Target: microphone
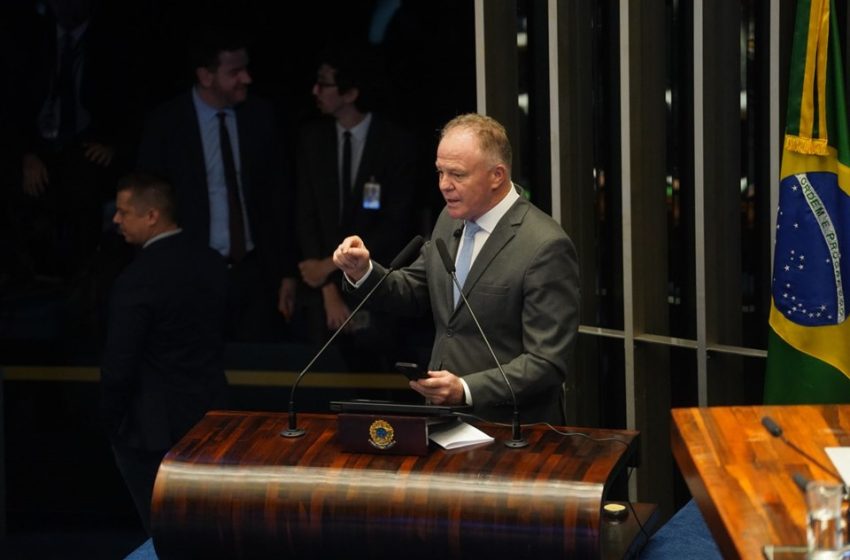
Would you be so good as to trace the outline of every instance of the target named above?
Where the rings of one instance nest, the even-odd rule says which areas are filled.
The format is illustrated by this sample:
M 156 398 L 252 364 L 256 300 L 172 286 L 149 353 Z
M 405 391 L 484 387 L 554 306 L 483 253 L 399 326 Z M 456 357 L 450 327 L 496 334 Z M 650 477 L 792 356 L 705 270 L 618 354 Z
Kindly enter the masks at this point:
M 457 229 L 452 234 L 455 239 L 459 239 L 461 237 L 463 230 L 463 228 L 461 227 Z
M 457 278 L 454 263 L 449 255 L 444 239 L 438 238 L 435 243 L 446 270 L 450 275 L 459 292 L 461 297 L 502 376 L 509 390 L 513 405 L 512 439 L 503 443 L 510 448 L 521 448 L 528 445 L 528 441 L 522 437 L 522 432 L 517 401 L 514 391 L 485 333 L 462 290 Z
M 771 435 L 775 437 L 782 437 L 782 430 L 770 416 L 764 416 L 761 421 L 762 425 L 766 428 Z
M 377 289 L 385 280 L 391 272 L 411 261 L 424 243 L 422 236 L 417 235 L 401 250 L 391 263 L 387 272 L 366 295 L 303 369 L 299 374 L 292 386 L 289 403 L 289 418 L 288 428 L 280 432 L 281 436 L 290 438 L 299 437 L 305 434 L 306 430 L 297 427 L 297 421 L 294 403 L 294 394 L 299 383 L 306 373 L 319 357 L 323 354 L 326 349 L 344 329 Z
M 811 462 L 843 483 L 843 479 L 840 474 L 833 469 L 825 465 L 807 453 L 785 437 L 781 428 L 770 416 L 763 416 L 761 422 L 772 436 L 777 437 L 799 454 Z M 796 483 L 799 485 L 806 480 L 802 475 L 795 474 L 794 478 Z
M 798 472 L 794 472 L 792 476 L 793 479 L 798 488 L 805 494 L 807 489 L 807 487 L 809 480 L 805 476 Z
M 420 235 L 416 235 L 397 255 L 391 262 L 389 268 L 388 273 L 404 266 L 412 261 L 424 243 L 424 238 Z

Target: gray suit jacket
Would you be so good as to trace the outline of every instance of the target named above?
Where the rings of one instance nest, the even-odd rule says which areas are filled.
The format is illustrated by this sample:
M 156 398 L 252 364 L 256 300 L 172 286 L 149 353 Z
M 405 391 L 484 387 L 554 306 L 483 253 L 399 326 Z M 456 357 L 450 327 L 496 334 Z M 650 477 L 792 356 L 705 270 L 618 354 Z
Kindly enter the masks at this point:
M 550 217 L 521 197 L 499 222 L 476 258 L 467 278 L 464 291 L 516 393 L 523 423 L 545 421 L 561 425 L 564 420 L 560 405 L 561 384 L 566 379 L 568 358 L 575 341 L 579 318 L 579 270 L 575 248 L 560 226 Z M 464 378 L 470 389 L 475 414 L 494 421 L 510 420 L 512 410 L 510 394 L 463 301 L 454 307 L 452 283 L 433 241 L 443 238 L 452 257 L 456 256 L 462 222 L 451 218 L 444 210 L 439 217 L 430 242 L 425 244 L 417 260 L 409 267 L 393 272 L 375 294 L 375 306 L 390 311 L 416 316 L 431 310 L 436 333 L 429 365 L 430 370 L 445 369 Z M 374 271 L 356 292 L 364 294 L 388 271 L 374 262 Z

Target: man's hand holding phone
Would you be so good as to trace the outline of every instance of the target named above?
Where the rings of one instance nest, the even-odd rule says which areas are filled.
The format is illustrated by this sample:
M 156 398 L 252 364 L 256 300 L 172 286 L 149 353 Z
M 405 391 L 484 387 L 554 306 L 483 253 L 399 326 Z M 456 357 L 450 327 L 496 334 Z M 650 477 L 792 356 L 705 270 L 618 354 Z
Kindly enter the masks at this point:
M 414 381 L 425 379 L 429 377 L 427 369 L 424 368 L 415 363 L 405 362 L 396 362 L 395 366 L 398 371 L 406 376 L 409 380 Z

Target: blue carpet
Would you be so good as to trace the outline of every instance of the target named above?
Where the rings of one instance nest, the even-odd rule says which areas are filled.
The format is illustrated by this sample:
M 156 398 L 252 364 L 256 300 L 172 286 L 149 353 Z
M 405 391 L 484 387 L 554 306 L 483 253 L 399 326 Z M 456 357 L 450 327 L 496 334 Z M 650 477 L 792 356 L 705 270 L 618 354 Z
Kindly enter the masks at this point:
M 659 560 L 676 559 L 703 560 L 722 560 L 722 556 L 694 500 L 691 500 L 683 507 L 662 527 L 655 533 L 644 549 L 640 556 L 642 560 Z
M 152 541 L 150 538 L 124 559 L 126 560 L 158 560 Z

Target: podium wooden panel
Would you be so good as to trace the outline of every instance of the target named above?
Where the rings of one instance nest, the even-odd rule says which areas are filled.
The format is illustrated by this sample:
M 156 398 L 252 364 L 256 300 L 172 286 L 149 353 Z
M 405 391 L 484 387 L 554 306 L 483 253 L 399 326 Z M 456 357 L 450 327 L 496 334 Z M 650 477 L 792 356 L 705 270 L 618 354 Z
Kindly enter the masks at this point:
M 412 559 L 501 557 L 520 558 L 600 558 L 601 507 L 610 479 L 626 462 L 636 442 L 637 432 L 608 430 L 578 430 L 593 437 L 617 440 L 597 442 L 581 437 L 564 437 L 544 428 L 525 428 L 530 447 L 518 450 L 504 447 L 499 440 L 510 437 L 510 428 L 481 427 L 498 440 L 491 444 L 450 452 L 437 448 L 422 457 L 341 453 L 335 438 L 335 416 L 301 414 L 297 423 L 308 431 L 305 436 L 291 440 L 278 435 L 288 422 L 285 414 L 216 411 L 207 414 L 165 457 L 156 479 L 152 508 L 153 538 L 159 558 L 385 558 Z
M 806 510 L 804 496 L 791 477 L 796 471 L 809 479 L 832 480 L 836 479 L 780 439 L 770 435 L 761 423 L 762 416 L 771 416 L 783 430 L 785 438 L 821 464 L 832 467 L 823 447 L 850 445 L 850 406 L 834 405 L 805 405 L 801 406 L 750 406 L 674 409 L 672 431 L 673 452 L 694 498 L 724 557 L 762 560 L 764 545 L 806 546 L 805 520 Z

